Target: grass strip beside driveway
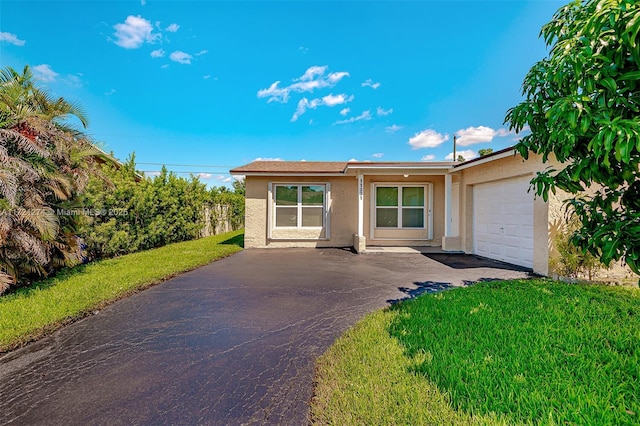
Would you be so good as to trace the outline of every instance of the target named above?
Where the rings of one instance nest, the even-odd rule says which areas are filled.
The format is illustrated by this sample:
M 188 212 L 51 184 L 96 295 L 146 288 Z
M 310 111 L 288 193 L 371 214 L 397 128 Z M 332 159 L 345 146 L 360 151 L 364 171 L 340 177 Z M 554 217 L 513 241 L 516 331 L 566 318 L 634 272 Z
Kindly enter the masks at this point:
M 243 230 L 170 245 L 159 248 L 83 265 L 60 272 L 54 277 L 39 282 L 28 288 L 22 288 L 13 293 L 0 297 L 0 354 L 50 333 L 64 325 L 88 315 L 114 301 L 163 281 L 180 273 L 185 272 L 240 251 L 243 245 Z
M 474 286 L 421 296 L 368 316 L 334 344 L 318 363 L 316 388 L 312 406 L 312 419 L 318 424 L 640 424 L 640 291 L 636 288 L 574 285 L 547 280 L 515 280 L 478 283 Z

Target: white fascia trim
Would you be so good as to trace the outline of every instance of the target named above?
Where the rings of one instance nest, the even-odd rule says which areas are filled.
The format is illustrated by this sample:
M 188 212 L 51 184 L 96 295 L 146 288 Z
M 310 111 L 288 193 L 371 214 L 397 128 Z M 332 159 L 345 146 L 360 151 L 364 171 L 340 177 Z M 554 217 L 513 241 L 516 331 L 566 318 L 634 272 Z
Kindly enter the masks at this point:
M 513 149 L 503 153 L 491 156 L 466 164 L 464 164 L 458 167 L 452 167 L 448 170 L 451 173 L 466 169 L 472 167 L 487 163 L 492 161 L 509 157 L 516 155 L 517 151 Z
M 232 176 L 254 176 L 273 177 L 277 177 L 283 179 L 295 179 L 303 177 L 343 177 L 346 175 L 343 173 L 272 173 L 250 172 L 248 173 L 231 173 Z
M 395 170 L 400 171 L 423 170 L 441 171 L 446 172 L 453 166 L 449 165 L 441 165 L 435 166 L 431 165 L 419 166 L 421 165 L 408 166 L 386 165 L 368 165 L 366 166 L 347 166 L 345 171 L 354 170 Z

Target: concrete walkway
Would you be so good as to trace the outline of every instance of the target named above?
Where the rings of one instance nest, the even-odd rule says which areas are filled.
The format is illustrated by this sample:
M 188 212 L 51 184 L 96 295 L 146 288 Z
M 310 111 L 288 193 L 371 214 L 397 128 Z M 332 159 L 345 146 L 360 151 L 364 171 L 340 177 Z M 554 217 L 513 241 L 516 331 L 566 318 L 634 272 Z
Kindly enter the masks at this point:
M 528 273 L 502 264 L 464 255 L 375 253 L 359 255 L 341 249 L 318 249 L 248 250 L 175 278 L 110 306 L 93 316 L 64 328 L 51 336 L 0 358 L 0 424 L 33 425 L 227 424 L 306 424 L 315 360 L 337 337 L 365 314 L 395 301 L 427 291 L 433 291 L 486 279 L 526 277 Z

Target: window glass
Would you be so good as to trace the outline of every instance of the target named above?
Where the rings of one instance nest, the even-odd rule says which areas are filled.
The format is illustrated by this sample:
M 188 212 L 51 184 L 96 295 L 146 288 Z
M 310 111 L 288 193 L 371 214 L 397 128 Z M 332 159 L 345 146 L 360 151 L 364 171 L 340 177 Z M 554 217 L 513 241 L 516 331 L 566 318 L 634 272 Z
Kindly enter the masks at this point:
M 398 206 L 398 187 L 376 187 L 376 206 Z
M 298 211 L 297 207 L 277 207 L 276 210 L 276 226 L 281 227 L 297 227 L 297 217 Z
M 298 186 L 276 186 L 276 205 L 297 205 L 298 191 Z
M 376 208 L 376 227 L 398 227 L 398 209 L 380 208 Z
M 323 227 L 323 210 L 325 209 L 314 207 L 302 207 L 302 227 Z
M 424 187 L 402 187 L 402 206 L 417 206 L 424 207 Z
M 274 185 L 275 217 L 275 227 L 322 227 L 324 224 L 325 210 L 325 185 L 279 185 Z
M 402 227 L 405 228 L 413 228 L 411 227 L 424 228 L 424 209 L 420 208 L 403 208 L 402 211 Z
M 309 205 L 322 206 L 324 203 L 324 186 L 302 186 L 302 204 L 305 206 Z

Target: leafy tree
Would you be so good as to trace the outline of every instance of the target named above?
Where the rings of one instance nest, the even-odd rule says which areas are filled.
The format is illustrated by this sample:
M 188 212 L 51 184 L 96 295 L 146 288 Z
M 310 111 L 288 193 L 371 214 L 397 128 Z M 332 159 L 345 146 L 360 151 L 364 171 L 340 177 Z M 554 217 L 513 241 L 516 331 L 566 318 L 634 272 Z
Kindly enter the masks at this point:
M 91 143 L 83 132 L 68 123 L 71 118 L 77 119 L 84 128 L 87 124 L 87 118 L 78 106 L 61 98 L 54 98 L 47 91 L 35 86 L 31 70 L 26 66 L 21 74 L 8 66 L 0 74 L 0 293 L 10 286 L 23 283 L 31 275 L 46 275 L 56 268 L 76 264 L 80 259 L 76 234 L 82 220 L 81 215 L 68 214 L 77 206 L 77 197 L 84 189 L 94 169 L 92 165 L 99 152 Z
M 478 153 L 480 157 L 488 155 L 494 152 L 492 148 L 486 148 L 484 149 L 480 149 L 478 152 Z
M 464 156 L 463 155 L 458 155 L 457 158 L 457 160 L 455 161 L 462 162 L 466 161 Z
M 531 153 L 540 154 L 545 162 L 553 156 L 564 166 L 560 171 L 550 168 L 540 173 L 531 181 L 537 193 L 547 199 L 549 191 L 555 192 L 556 187 L 573 195 L 568 202 L 580 219 L 581 225 L 573 234 L 571 241 L 579 247 L 590 252 L 606 264 L 622 258 L 636 273 L 640 273 L 640 186 L 639 173 L 640 151 L 640 4 L 637 0 L 587 0 L 572 2 L 558 10 L 551 21 L 542 28 L 541 34 L 550 50 L 548 57 L 535 64 L 526 75 L 523 85 L 524 101 L 508 111 L 505 120 L 518 133 L 528 125 L 532 131 L 515 146 L 524 159 Z
M 239 180 L 234 180 L 232 184 L 234 191 L 234 193 L 244 196 L 246 187 L 245 186 L 245 181 L 246 180 L 243 179 Z

